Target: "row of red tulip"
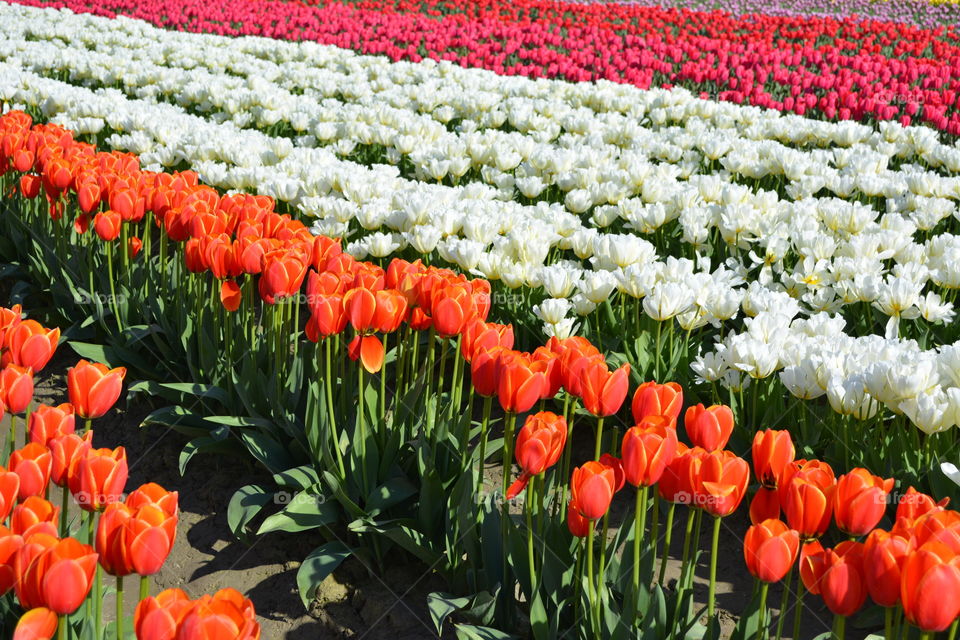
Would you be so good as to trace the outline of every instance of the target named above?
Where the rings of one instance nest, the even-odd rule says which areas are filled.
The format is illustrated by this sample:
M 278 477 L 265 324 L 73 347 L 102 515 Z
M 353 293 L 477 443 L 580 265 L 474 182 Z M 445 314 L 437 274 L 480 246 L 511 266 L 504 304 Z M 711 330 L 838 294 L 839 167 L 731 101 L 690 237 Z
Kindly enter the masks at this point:
M 505 74 L 563 78 L 576 81 L 606 79 L 642 87 L 682 85 L 713 98 L 832 119 L 872 119 L 922 122 L 956 135 L 960 133 L 960 69 L 957 34 L 952 27 L 931 29 L 853 18 L 747 16 L 739 17 L 717 11 L 696 11 L 634 6 L 620 3 L 564 4 L 540 0 L 424 3 L 414 2 L 373 2 L 308 6 L 298 2 L 220 3 L 114 0 L 106 3 L 87 0 L 20 0 L 22 4 L 59 6 L 105 15 L 124 14 L 167 27 L 228 35 L 257 35 L 298 40 L 307 39 L 392 58 L 419 61 L 425 56 Z
M 216 628 L 219 637 L 254 640 L 260 636 L 252 604 L 232 588 L 193 602 L 180 589 L 170 589 L 154 597 L 147 597 L 148 577 L 158 572 L 172 550 L 178 521 L 178 495 L 150 482 L 123 497 L 129 473 L 125 448 L 94 448 L 91 421 L 106 414 L 119 399 L 126 370 L 80 360 L 67 374 L 68 404 L 32 406 L 35 375 L 48 364 L 59 344 L 59 329 L 48 330 L 34 320 L 23 320 L 20 305 L 0 310 L 0 415 L 11 414 L 10 452 L 6 468 L 0 467 L 0 573 L 0 597 L 12 591 L 24 611 L 13 637 L 17 640 L 67 638 L 70 617 L 88 600 L 94 604 L 97 630 L 101 613 L 100 571 L 116 577 L 118 594 L 118 638 L 122 638 L 122 578 L 135 573 L 141 577 L 141 601 L 134 616 L 137 640 L 168 640 L 174 638 L 209 638 Z M 69 496 L 80 507 L 86 544 L 70 536 Z M 25 415 L 25 446 L 14 450 L 19 415 Z M 51 483 L 61 488 L 63 499 L 59 507 L 47 500 Z M 86 427 L 77 432 L 76 417 L 86 420 Z

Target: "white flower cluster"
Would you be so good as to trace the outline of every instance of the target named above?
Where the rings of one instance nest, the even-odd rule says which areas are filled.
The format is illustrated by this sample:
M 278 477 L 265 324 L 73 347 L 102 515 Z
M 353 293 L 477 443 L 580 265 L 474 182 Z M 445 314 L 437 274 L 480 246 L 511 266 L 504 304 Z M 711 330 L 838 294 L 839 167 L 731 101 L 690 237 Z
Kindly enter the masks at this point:
M 877 128 L 851 122 L 830 123 L 694 97 L 684 89 L 647 91 L 610 82 L 576 83 L 508 76 L 431 61 L 401 64 L 318 44 L 169 32 L 126 18 L 109 19 L 0 3 L 0 99 L 9 107 L 30 106 L 76 131 L 101 134 L 103 144 L 137 153 L 153 168 L 188 165 L 215 187 L 269 194 L 315 220 L 315 232 L 347 238 L 346 248 L 358 257 L 385 257 L 409 247 L 510 287 L 540 287 L 547 298 L 533 309 L 549 335 L 565 336 L 576 330 L 575 317 L 589 314 L 613 294 L 636 300 L 653 321 L 676 320 L 685 331 L 747 315 L 746 330 L 730 334 L 693 365 L 699 377 L 735 388 L 775 373 L 799 398 L 827 395 L 836 410 L 866 418 L 880 402 L 928 429 L 937 407 L 944 425 L 954 424 L 956 384 L 945 372 L 948 349 L 924 352 L 914 341 L 899 340 L 902 321 L 949 324 L 960 279 L 960 236 L 954 235 L 960 197 L 960 146 L 945 144 L 931 129 L 882 122 Z M 887 336 L 849 336 L 834 312 L 856 303 L 887 318 Z

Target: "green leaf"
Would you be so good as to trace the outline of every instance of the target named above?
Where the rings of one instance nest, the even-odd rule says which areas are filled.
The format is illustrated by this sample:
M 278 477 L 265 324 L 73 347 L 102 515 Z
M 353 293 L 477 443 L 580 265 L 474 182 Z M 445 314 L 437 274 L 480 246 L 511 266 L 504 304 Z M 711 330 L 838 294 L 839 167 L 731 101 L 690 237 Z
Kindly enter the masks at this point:
M 144 418 L 140 425 L 141 428 L 150 425 L 159 425 L 169 427 L 189 437 L 203 436 L 211 434 L 212 426 L 207 423 L 199 413 L 191 411 L 179 406 L 169 406 L 154 411 Z
M 459 640 L 511 640 L 518 637 L 490 627 L 486 627 L 464 624 L 459 624 L 455 626 L 456 635 Z
M 427 603 L 431 618 L 437 631 L 438 635 L 442 635 L 442 627 L 443 623 L 449 615 L 465 607 L 470 601 L 470 597 L 465 597 L 455 598 L 449 594 L 441 592 L 434 592 L 427 595 Z
M 530 608 L 529 615 L 531 627 L 535 640 L 549 640 L 550 636 L 550 619 L 544 606 L 540 590 L 536 589 Z
M 275 440 L 266 434 L 254 431 L 244 430 L 239 433 L 249 452 L 256 458 L 272 473 L 278 473 L 294 465 L 287 450 Z
M 235 441 L 226 440 L 221 437 L 205 436 L 201 436 L 186 443 L 181 451 L 179 458 L 179 470 L 182 477 L 185 473 L 185 468 L 194 455 L 201 453 L 228 453 L 237 451 L 237 446 Z
M 416 487 L 405 477 L 395 477 L 373 490 L 367 500 L 365 505 L 367 510 L 370 515 L 376 515 L 396 504 L 417 493 Z
M 226 407 L 230 406 L 230 398 L 226 391 L 218 386 L 194 383 L 160 383 L 153 381 L 141 381 L 133 384 L 128 388 L 128 393 L 146 393 L 152 396 L 162 397 L 172 402 L 190 402 L 198 399 L 209 399 L 214 400 Z
M 303 490 L 311 487 L 320 482 L 320 478 L 315 467 L 311 463 L 297 467 L 291 468 L 274 475 L 274 481 L 282 487 L 298 490 Z
M 257 533 L 260 535 L 275 531 L 282 531 L 294 533 L 332 524 L 338 519 L 338 511 L 333 503 L 327 503 L 324 496 L 310 491 L 305 491 L 292 495 L 282 492 L 276 493 L 276 500 L 282 503 L 289 497 L 289 502 L 283 511 L 269 516 L 264 520 Z
M 320 546 L 304 559 L 297 573 L 297 584 L 304 607 L 308 610 L 320 583 L 328 576 L 348 557 L 354 552 L 340 541 L 332 541 Z
M 246 530 L 246 525 L 268 504 L 273 503 L 274 495 L 265 485 L 251 484 L 238 489 L 231 498 L 227 510 L 227 519 L 229 528 L 239 539 L 246 541 L 249 537 Z

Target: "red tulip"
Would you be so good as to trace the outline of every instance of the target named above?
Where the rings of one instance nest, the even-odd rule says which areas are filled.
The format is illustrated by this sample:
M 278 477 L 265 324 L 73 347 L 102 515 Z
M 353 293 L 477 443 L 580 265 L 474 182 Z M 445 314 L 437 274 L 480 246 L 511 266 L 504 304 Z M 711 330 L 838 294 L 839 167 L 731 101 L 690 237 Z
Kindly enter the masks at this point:
M 960 559 L 954 551 L 936 542 L 922 547 L 907 558 L 902 568 L 901 589 L 901 599 L 906 619 L 921 630 L 938 632 L 947 629 L 960 614 Z
M 590 461 L 579 467 L 574 469 L 571 480 L 572 503 L 581 516 L 590 520 L 595 520 L 601 517 L 606 513 L 616 489 L 616 474 L 613 468 L 596 461 Z
M 175 538 L 178 519 L 176 514 L 169 514 L 158 504 L 147 504 L 137 509 L 127 524 L 125 541 L 132 566 L 135 572 L 142 576 L 153 575 L 159 571 L 172 549 Z
M 89 431 L 81 437 L 75 434 L 70 434 L 52 439 L 48 444 L 52 455 L 51 479 L 57 486 L 66 487 L 71 479 L 76 476 L 76 470 L 80 460 L 85 457 L 91 447 L 93 432 Z
M 906 559 L 914 551 L 914 540 L 878 529 L 870 533 L 864 547 L 864 576 L 870 597 L 879 605 L 885 607 L 895 607 L 900 601 L 901 572 Z
M 775 489 L 785 469 L 795 461 L 795 449 L 789 431 L 765 430 L 755 434 L 752 446 L 752 457 L 755 475 L 764 487 Z
M 59 615 L 67 615 L 75 612 L 86 598 L 91 588 L 97 564 L 97 555 L 92 548 L 71 538 L 60 540 L 47 534 L 35 534 L 28 537 L 14 559 L 14 569 L 17 576 L 15 591 L 18 599 L 24 608 L 47 607 Z
M 348 344 L 348 355 L 351 360 L 355 361 L 360 360 L 361 364 L 366 371 L 370 373 L 378 373 L 382 367 L 385 355 L 383 344 L 380 338 L 375 336 L 362 336 L 358 335 Z
M 628 389 L 630 365 L 626 363 L 611 373 L 605 362 L 595 361 L 585 366 L 581 374 L 581 395 L 585 408 L 594 415 L 600 417 L 614 415 L 620 408 L 625 400 Z
M 503 410 L 507 412 L 522 413 L 530 409 L 540 399 L 547 382 L 545 374 L 535 369 L 527 357 L 517 352 L 502 351 L 498 360 L 497 373 L 499 377 L 497 389 L 497 396 Z
M 127 252 L 128 257 L 132 260 L 141 252 L 143 245 L 142 240 L 138 237 L 130 237 L 128 241 Z
M 70 483 L 70 491 L 82 509 L 89 511 L 101 511 L 109 504 L 118 500 L 122 494 L 128 475 L 128 469 L 125 448 L 121 446 L 112 450 L 108 448 L 90 449 L 84 457 L 79 460 L 75 477 Z
M 713 405 L 706 408 L 701 404 L 687 408 L 685 413 L 684 424 L 687 435 L 694 444 L 703 448 L 708 451 L 717 451 L 725 447 L 733 431 L 734 421 L 732 410 L 724 405 Z
M 31 412 L 28 423 L 30 440 L 46 447 L 50 440 L 68 434 L 75 433 L 75 416 L 73 406 L 67 402 L 58 406 L 40 405 Z
M 283 250 L 277 250 L 265 254 L 262 259 L 262 268 L 258 288 L 262 299 L 268 304 L 275 304 L 277 298 L 291 297 L 299 291 L 305 277 L 308 266 L 306 260 L 294 252 Z
M 30 369 L 14 364 L 7 364 L 0 372 L 0 401 L 10 413 L 17 414 L 23 413 L 27 408 L 32 400 L 34 391 L 33 374 Z
M 374 321 L 377 304 L 375 292 L 365 288 L 355 288 L 346 292 L 343 297 L 343 309 L 353 329 L 359 333 L 367 333 L 375 329 Z
M 640 385 L 633 396 L 631 407 L 634 423 L 639 424 L 646 416 L 666 416 L 675 424 L 683 405 L 683 391 L 679 384 L 672 381 L 661 385 L 651 380 Z
M 142 600 L 137 606 L 134 615 L 134 624 L 137 640 L 174 640 L 177 636 L 177 630 L 180 623 L 193 607 L 195 603 L 190 600 L 186 593 L 179 589 L 167 589 L 154 596 Z
M 14 534 L 23 535 L 36 524 L 45 522 L 57 525 L 59 521 L 59 508 L 48 501 L 37 496 L 31 496 L 13 508 L 11 519 L 11 530 Z
M 468 323 L 477 318 L 477 311 L 472 292 L 462 285 L 451 285 L 444 288 L 437 296 L 431 309 L 431 313 L 437 332 L 443 337 L 448 337 L 460 334 Z
M 568 529 L 573 536 L 583 538 L 589 534 L 589 528 L 590 520 L 581 515 L 575 503 L 571 500 L 568 505 L 567 518 Z
M 474 352 L 471 364 L 471 381 L 477 394 L 484 397 L 491 397 L 497 394 L 499 383 L 499 362 L 501 354 L 511 354 L 513 351 L 497 346 L 490 349 L 478 350 Z
M 376 309 L 374 314 L 373 323 L 375 329 L 380 332 L 389 333 L 396 331 L 407 315 L 408 309 L 406 298 L 397 290 L 381 290 L 376 292 Z
M 226 640 L 258 640 L 260 636 L 260 627 L 257 621 L 252 602 L 234 589 L 225 587 L 212 596 L 206 595 L 200 598 L 186 614 L 178 626 L 177 638 L 189 639 L 222 638 Z
M 512 349 L 514 342 L 513 325 L 507 325 L 487 323 L 477 318 L 467 325 L 462 335 L 461 342 L 461 352 L 466 362 L 472 362 L 473 357 L 476 352 L 493 348 L 498 346 L 507 349 Z
M 651 414 L 642 419 L 638 425 L 629 429 L 624 436 L 622 443 L 622 458 L 626 481 L 635 487 L 655 485 L 661 478 L 667 467 L 677 454 L 677 438 L 669 417 L 663 415 Z
M 25 320 L 6 333 L 7 354 L 11 363 L 31 370 L 35 373 L 41 371 L 53 356 L 58 344 L 60 336 L 59 328 L 48 330 L 34 320 Z
M 911 485 L 901 498 L 898 504 L 895 517 L 898 524 L 902 522 L 905 527 L 912 528 L 915 522 L 928 513 L 943 509 L 949 504 L 950 498 L 944 498 L 939 502 L 935 502 L 931 496 L 919 492 Z
M 700 468 L 695 497 L 698 506 L 714 516 L 725 516 L 736 510 L 745 495 L 750 475 L 749 466 L 746 461 L 729 451 L 713 451 L 703 456 Z
M 178 509 L 178 492 L 169 492 L 159 485 L 155 483 L 147 483 L 130 493 L 127 497 L 126 502 L 127 506 L 136 509 L 149 504 L 153 504 L 159 506 L 167 516 L 176 516 Z
M 523 470 L 521 477 L 511 485 L 506 496 L 508 500 L 512 499 L 524 489 L 531 477 L 541 474 L 558 461 L 566 441 L 567 433 L 567 424 L 564 418 L 551 412 L 539 412 L 528 417 L 518 434 L 514 451 L 517 462 Z
M 0 307 L 0 351 L 4 350 L 7 344 L 6 335 L 22 321 L 22 310 L 20 305 L 15 305 L 10 308 Z
M 123 220 L 121 216 L 118 212 L 111 210 L 107 210 L 98 213 L 93 217 L 94 230 L 101 240 L 108 242 L 114 241 L 120 236 Z
M 781 520 L 771 519 L 749 527 L 744 540 L 744 557 L 748 569 L 755 578 L 768 583 L 779 582 L 791 569 L 797 558 L 800 542 L 797 532 L 788 528 Z
M 13 564 L 15 556 L 24 543 L 23 537 L 0 525 L 0 596 L 9 592 L 13 587 L 16 580 L 16 576 Z
M 225 310 L 229 312 L 235 312 L 240 306 L 242 302 L 242 288 L 233 280 L 224 280 L 221 285 L 220 292 L 220 301 Z
M 861 543 L 853 541 L 843 541 L 835 549 L 825 549 L 823 559 L 823 570 L 820 580 L 820 594 L 830 611 L 838 616 L 851 616 L 861 608 L 867 597 L 866 582 L 863 571 L 863 563 L 864 549 Z
M 775 489 L 765 487 L 761 485 L 751 502 L 749 511 L 752 524 L 757 524 L 769 519 L 779 519 L 780 515 L 780 509 L 779 492 Z
M 127 527 L 135 511 L 119 501 L 108 505 L 99 518 L 96 531 L 95 548 L 99 556 L 99 563 L 108 574 L 116 576 L 125 576 L 131 574 L 133 569 L 126 540 Z
M 52 462 L 51 452 L 45 446 L 35 443 L 29 443 L 25 446 L 13 452 L 9 463 L 10 471 L 17 474 L 20 480 L 19 484 L 18 499 L 22 501 L 31 496 L 39 496 L 45 493 L 50 477 Z
M 70 402 L 74 407 L 77 415 L 86 419 L 92 419 L 101 417 L 111 409 L 118 399 L 122 389 L 122 383 L 127 371 L 124 367 L 109 369 L 106 365 L 80 360 L 77 365 L 69 369 L 67 379 Z
M 798 531 L 803 539 L 807 540 L 818 537 L 827 531 L 831 521 L 835 481 L 817 468 L 806 471 L 798 471 L 788 479 L 787 483 L 781 491 L 780 500 L 786 521 L 790 527 Z
M 862 536 L 872 530 L 882 518 L 886 510 L 886 497 L 892 489 L 895 481 L 891 478 L 886 480 L 871 474 L 866 469 L 858 468 L 839 478 L 833 496 L 833 513 L 838 528 L 849 535 Z
M 7 517 L 11 512 L 18 499 L 20 484 L 20 479 L 19 475 L 0 466 L 0 522 L 6 521 Z

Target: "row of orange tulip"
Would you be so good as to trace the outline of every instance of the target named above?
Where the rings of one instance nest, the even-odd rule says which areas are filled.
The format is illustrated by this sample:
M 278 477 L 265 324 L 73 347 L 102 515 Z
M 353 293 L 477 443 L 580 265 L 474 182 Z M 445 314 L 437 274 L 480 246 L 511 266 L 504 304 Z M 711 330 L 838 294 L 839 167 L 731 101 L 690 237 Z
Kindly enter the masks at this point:
M 26 415 L 24 446 L 10 452 L 6 468 L 0 469 L 0 526 L 0 597 L 12 591 L 24 612 L 13 635 L 16 640 L 66 638 L 71 624 L 68 619 L 89 599 L 94 605 L 94 617 L 98 635 L 101 612 L 100 570 L 117 578 L 117 639 L 123 639 L 122 578 L 134 574 L 141 576 L 141 602 L 137 608 L 134 624 L 137 640 L 203 639 L 224 631 L 219 637 L 255 640 L 260 634 L 251 603 L 231 588 L 193 602 L 180 589 L 170 589 L 154 597 L 147 597 L 148 577 L 159 571 L 173 547 L 178 519 L 178 495 L 150 482 L 123 497 L 129 471 L 124 447 L 94 449 L 91 421 L 106 414 L 118 400 L 126 371 L 83 360 L 67 371 L 68 404 L 33 406 L 34 376 L 48 364 L 58 346 L 59 329 L 47 330 L 34 320 L 23 320 L 20 305 L 0 310 L 0 417 L 7 411 L 11 418 L 10 447 L 15 448 L 17 415 Z M 79 506 L 86 530 L 86 544 L 70 536 L 69 497 Z M 59 508 L 47 500 L 51 483 L 61 488 L 63 500 Z M 86 427 L 78 434 L 76 417 L 86 420 Z

